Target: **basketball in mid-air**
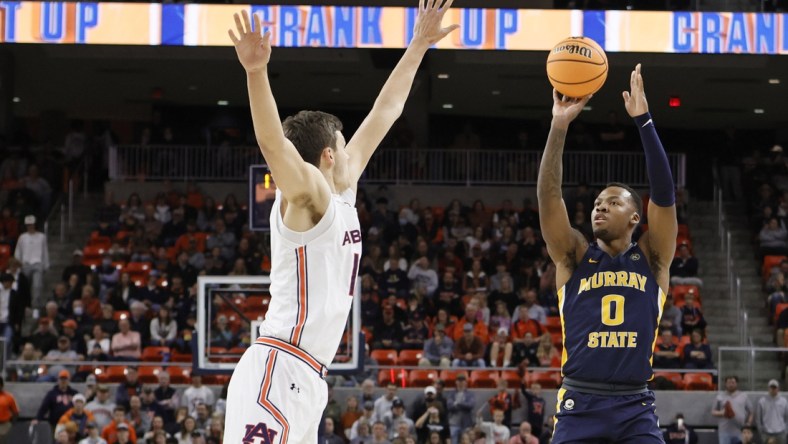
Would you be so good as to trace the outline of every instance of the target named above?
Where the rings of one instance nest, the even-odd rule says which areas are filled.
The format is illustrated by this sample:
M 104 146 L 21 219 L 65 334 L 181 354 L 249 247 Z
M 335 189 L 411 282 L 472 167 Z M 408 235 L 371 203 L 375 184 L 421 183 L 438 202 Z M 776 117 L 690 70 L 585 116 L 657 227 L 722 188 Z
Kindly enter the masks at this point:
M 547 74 L 550 82 L 557 91 L 566 96 L 580 98 L 596 92 L 603 86 L 608 74 L 608 62 L 604 50 L 592 39 L 585 37 L 571 37 L 561 41 L 551 50 L 547 60 Z

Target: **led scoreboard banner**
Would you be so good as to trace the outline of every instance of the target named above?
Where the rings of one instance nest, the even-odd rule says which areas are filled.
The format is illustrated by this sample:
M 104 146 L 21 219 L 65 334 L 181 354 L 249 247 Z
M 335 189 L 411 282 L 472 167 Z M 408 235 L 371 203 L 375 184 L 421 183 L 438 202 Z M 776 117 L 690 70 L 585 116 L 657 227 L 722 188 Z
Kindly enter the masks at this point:
M 31 2 L 0 1 L 0 43 L 89 44 L 204 46 L 231 46 L 226 30 L 234 25 L 232 14 L 243 9 L 260 16 L 264 26 L 271 29 L 273 45 L 283 47 L 361 48 L 405 48 L 411 37 L 417 9 L 400 7 L 302 6 L 117 3 Z M 698 53 L 713 54 L 788 54 L 788 14 L 712 12 L 631 11 L 605 11 L 454 8 L 448 12 L 444 23 L 460 23 L 460 30 L 438 44 L 440 49 L 548 51 L 555 42 L 571 35 L 582 35 L 593 38 L 608 52 Z

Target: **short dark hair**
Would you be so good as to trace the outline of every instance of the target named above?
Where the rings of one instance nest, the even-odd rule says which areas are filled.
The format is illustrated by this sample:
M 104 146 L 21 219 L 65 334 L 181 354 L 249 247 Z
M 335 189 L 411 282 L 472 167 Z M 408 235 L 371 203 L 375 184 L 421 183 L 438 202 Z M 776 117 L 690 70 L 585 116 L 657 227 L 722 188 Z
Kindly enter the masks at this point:
M 739 380 L 738 376 L 732 375 L 733 376 L 728 376 L 725 378 L 725 382 L 726 382 L 731 379 L 738 383 L 739 381 Z
M 635 206 L 637 210 L 638 215 L 642 217 L 643 215 L 643 206 L 642 199 L 639 195 L 639 193 L 629 186 L 623 183 L 617 182 L 611 182 L 606 185 L 606 188 L 613 187 L 619 187 L 624 189 L 630 192 L 632 202 Z
M 319 167 L 321 153 L 327 146 L 336 150 L 336 131 L 341 131 L 343 127 L 342 123 L 336 116 L 320 111 L 308 111 L 304 110 L 286 118 L 283 124 L 284 134 L 294 145 L 304 161 Z

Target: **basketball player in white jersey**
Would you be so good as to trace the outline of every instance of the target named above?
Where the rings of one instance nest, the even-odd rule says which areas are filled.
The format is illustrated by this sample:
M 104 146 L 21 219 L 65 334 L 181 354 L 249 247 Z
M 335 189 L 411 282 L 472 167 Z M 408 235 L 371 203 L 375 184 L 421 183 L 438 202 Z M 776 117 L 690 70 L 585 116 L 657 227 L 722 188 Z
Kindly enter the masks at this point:
M 421 1 L 414 29 L 413 39 L 384 86 L 371 111 L 350 141 L 346 145 L 340 120 L 330 114 L 314 111 L 302 111 L 281 123 L 267 75 L 267 67 L 271 52 L 270 33 L 262 34 L 259 16 L 254 17 L 253 29 L 247 11 L 235 15 L 237 34 L 229 31 L 240 62 L 246 70 L 252 117 L 258 144 L 278 186 L 271 218 L 272 269 L 271 302 L 257 340 L 243 355 L 232 376 L 228 391 L 224 444 L 315 443 L 321 416 L 327 401 L 327 388 L 323 379 L 339 345 L 351 306 L 361 252 L 361 231 L 355 205 L 357 182 L 377 146 L 401 114 L 417 70 L 427 49 L 458 27 L 441 27 L 442 18 L 453 1 Z

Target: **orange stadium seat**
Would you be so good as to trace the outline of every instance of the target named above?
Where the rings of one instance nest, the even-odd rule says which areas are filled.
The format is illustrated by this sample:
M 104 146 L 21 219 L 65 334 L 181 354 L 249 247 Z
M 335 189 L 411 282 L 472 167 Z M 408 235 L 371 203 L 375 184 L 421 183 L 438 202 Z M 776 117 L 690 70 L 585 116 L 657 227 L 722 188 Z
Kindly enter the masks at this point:
M 163 362 L 165 354 L 171 353 L 169 347 L 149 346 L 143 349 L 141 356 L 141 360 L 145 362 Z
M 707 373 L 688 373 L 684 375 L 685 389 L 689 391 L 709 391 L 714 389 L 713 379 L 711 374 Z
M 83 265 L 92 266 L 97 266 L 101 264 L 102 260 L 102 256 L 105 251 L 107 251 L 103 248 L 90 246 L 85 246 L 83 249 L 83 257 L 82 261 Z
M 9 260 L 11 256 L 11 250 L 9 245 L 5 244 L 0 244 L 0 269 L 5 270 L 7 266 Z
M 662 377 L 672 382 L 677 390 L 682 390 L 685 384 L 684 379 L 681 373 L 671 372 L 655 372 L 654 377 Z
M 492 370 L 473 370 L 470 374 L 469 380 L 471 388 L 496 388 L 497 381 L 500 376 L 498 371 Z
M 674 304 L 684 303 L 685 297 L 688 293 L 693 293 L 695 297 L 695 300 L 699 306 L 702 302 L 700 292 L 698 287 L 694 285 L 676 285 L 671 287 L 673 296 Z
M 244 303 L 244 309 L 266 309 L 270 301 L 270 296 L 266 295 L 266 296 L 253 295 L 248 297 Z
M 220 374 L 207 374 L 202 376 L 202 380 L 203 384 L 210 385 L 223 385 L 230 381 L 230 375 Z
M 771 269 L 778 266 L 787 256 L 781 255 L 768 255 L 763 258 L 762 267 L 762 277 L 764 281 L 768 280 L 770 273 Z
M 397 351 L 392 349 L 379 349 L 371 351 L 371 358 L 375 359 L 379 365 L 397 365 Z
M 776 323 L 777 320 L 782 311 L 788 308 L 788 303 L 780 303 L 776 305 L 775 311 L 774 322 Z
M 140 366 L 138 370 L 138 378 L 141 383 L 146 384 L 154 384 L 158 382 L 158 375 L 163 371 L 162 367 L 158 366 Z
M 115 310 L 113 314 L 113 319 L 116 321 L 127 318 L 130 316 L 130 312 L 125 310 Z
M 103 374 L 102 373 L 104 382 L 115 383 L 119 383 L 125 381 L 126 367 L 124 366 L 108 366 Z
M 172 366 L 167 368 L 167 372 L 169 373 L 171 382 L 173 384 L 189 384 L 191 381 L 191 368 L 185 367 Z
M 423 350 L 400 350 L 398 357 L 398 364 L 405 366 L 417 366 L 419 362 L 423 355 Z
M 689 228 L 687 224 L 679 224 L 678 227 L 678 236 L 682 236 L 687 238 L 691 238 Z
M 100 374 L 104 372 L 104 367 L 102 366 L 86 365 L 80 365 L 77 369 L 78 374 L 79 373 L 91 373 L 95 375 L 96 375 Z
M 468 377 L 468 373 L 465 371 L 449 370 L 445 369 L 440 371 L 440 379 L 444 381 L 444 385 L 447 387 L 456 387 L 456 379 L 459 374 L 465 374 L 466 378 Z
M 378 378 L 377 382 L 379 387 L 386 387 L 389 383 L 393 383 L 399 386 L 403 386 L 403 381 L 407 381 L 407 373 L 405 370 L 389 369 L 385 369 L 378 372 Z
M 560 372 L 552 371 L 528 371 L 525 376 L 526 384 L 529 388 L 532 384 L 536 383 L 540 384 L 542 388 L 551 389 L 559 387 L 561 383 Z
M 150 263 L 146 262 L 129 262 L 125 267 L 123 271 L 129 273 L 131 280 L 138 285 L 144 285 L 146 282 L 148 274 L 151 268 Z
M 546 318 L 546 322 L 544 325 L 549 333 L 553 334 L 557 333 L 558 334 L 562 334 L 562 329 L 560 317 L 556 316 L 550 316 Z
M 414 387 L 426 387 L 433 384 L 438 377 L 438 372 L 435 370 L 409 370 L 409 386 Z
M 112 240 L 106 236 L 99 236 L 95 231 L 96 236 L 91 235 L 87 245 L 93 247 L 101 248 L 106 250 L 110 248 L 112 244 Z
M 171 361 L 174 362 L 193 362 L 193 359 L 192 354 L 188 353 L 182 353 L 177 350 L 173 350 L 171 354 Z
M 507 387 L 516 389 L 520 387 L 523 379 L 517 371 L 511 370 L 505 370 L 501 372 L 501 378 L 507 382 Z

